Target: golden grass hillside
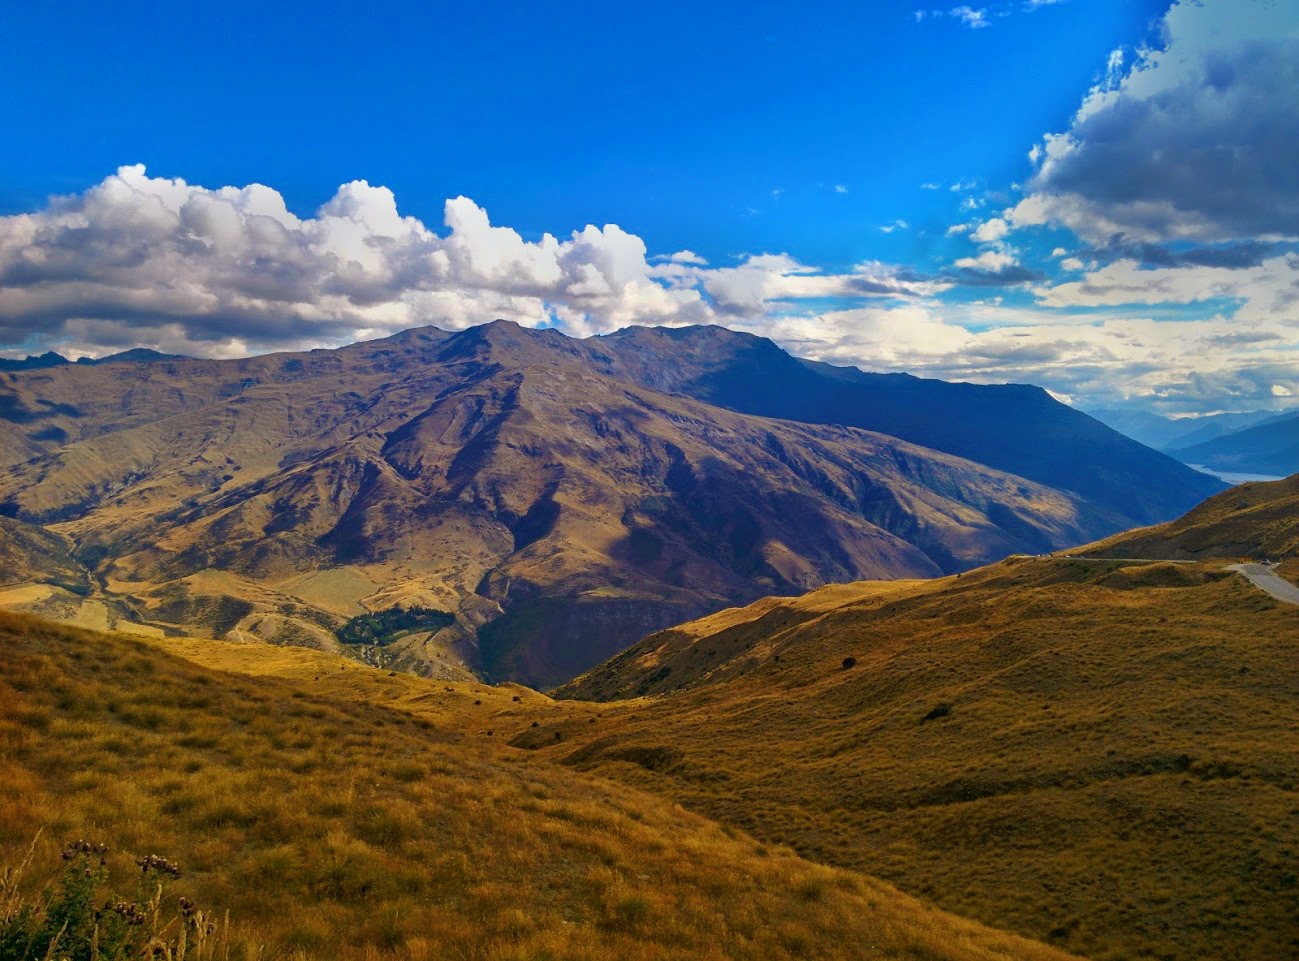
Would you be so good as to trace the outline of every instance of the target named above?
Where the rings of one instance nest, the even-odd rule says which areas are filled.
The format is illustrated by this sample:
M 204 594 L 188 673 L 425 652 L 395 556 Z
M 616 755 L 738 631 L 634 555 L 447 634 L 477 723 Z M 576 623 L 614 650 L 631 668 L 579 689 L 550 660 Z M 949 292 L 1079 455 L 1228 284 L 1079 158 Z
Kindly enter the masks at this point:
M 108 845 L 114 882 L 128 888 L 135 870 L 123 852 L 151 852 L 181 864 L 176 892 L 233 917 L 234 958 L 409 959 L 715 959 L 840 958 L 1065 961 L 1060 951 L 935 911 L 881 883 L 848 871 L 822 867 L 632 788 L 551 764 L 534 752 L 507 747 L 498 719 L 520 723 L 532 705 L 545 716 L 569 717 L 574 710 L 518 689 L 448 685 L 366 669 L 325 653 L 219 644 L 212 657 L 248 667 L 267 654 L 261 676 L 214 670 L 156 646 L 194 641 L 138 641 L 3 613 L 0 622 L 0 851 L 12 864 L 40 831 L 36 863 L 54 862 L 65 839 L 83 837 Z
M 1179 519 L 1162 525 L 1126 532 L 1077 551 L 1094 556 L 1173 558 L 1177 559 L 1232 558 L 1299 559 L 1299 474 L 1279 481 L 1242 484 L 1211 498 Z
M 1189 565 L 1023 558 L 939 581 L 833 586 L 797 599 L 773 599 L 660 633 L 562 689 L 567 697 L 650 697 L 607 703 L 598 728 L 575 719 L 543 723 L 515 740 L 557 760 L 670 797 L 766 841 L 787 844 L 814 860 L 871 872 L 947 909 L 1065 947 L 1095 960 L 1266 961 L 1299 955 L 1299 607 L 1282 605 L 1216 564 Z

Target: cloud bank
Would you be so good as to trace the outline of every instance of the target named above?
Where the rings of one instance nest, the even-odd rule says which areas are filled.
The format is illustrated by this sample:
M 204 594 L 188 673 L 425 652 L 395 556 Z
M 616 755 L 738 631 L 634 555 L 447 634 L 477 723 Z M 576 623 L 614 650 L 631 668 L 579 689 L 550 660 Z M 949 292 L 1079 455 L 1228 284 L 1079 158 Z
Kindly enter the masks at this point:
M 1299 18 L 1291 4 L 1261 0 L 1201 3 L 1183 0 L 1173 5 L 1162 22 L 1163 48 L 1138 50 L 1132 67 L 1124 72 L 1122 50 L 1112 54 L 1105 79 L 1087 95 L 1067 131 L 1047 136 L 1031 155 L 1038 163 L 1027 197 L 1016 206 L 1011 216 L 1016 225 L 1060 224 L 1091 243 L 1188 241 L 1299 239 Z
M 430 323 L 455 329 L 503 317 L 530 325 L 554 324 L 579 337 L 634 324 L 694 324 L 761 315 L 773 304 L 796 299 L 928 294 L 943 288 L 941 281 L 905 282 L 874 264 L 844 273 L 825 273 L 785 255 L 744 256 L 737 266 L 712 268 L 690 250 L 649 258 L 644 241 L 614 225 L 588 226 L 561 240 L 549 234 L 530 242 L 510 228 L 491 224 L 487 212 L 464 196 L 446 201 L 442 234 L 399 212 L 392 191 L 360 181 L 345 184 L 311 219 L 294 216 L 276 191 L 261 185 L 207 189 L 173 179 L 149 177 L 142 165 L 124 167 L 83 194 L 55 199 L 45 211 L 0 218 L 0 329 L 7 344 L 62 341 L 74 351 L 141 343 L 170 350 L 218 356 L 285 347 L 344 342 Z
M 344 343 L 429 323 L 453 330 L 504 316 L 529 326 L 554 325 L 577 337 L 635 324 L 721 323 L 766 335 L 801 356 L 864 367 L 983 382 L 1030 381 L 1073 397 L 1144 399 L 1177 410 L 1277 400 L 1299 390 L 1299 256 L 1267 246 L 1228 257 L 1229 266 L 1152 268 L 1136 260 L 1118 260 L 1053 284 L 1019 262 L 1002 224 L 989 221 L 978 231 L 980 252 L 929 274 L 880 262 L 861 263 L 847 273 L 822 270 L 784 254 L 746 255 L 730 266 L 713 266 L 688 249 L 649 257 L 643 240 L 613 224 L 528 241 L 463 196 L 446 201 L 441 232 L 400 213 L 391 191 L 361 182 L 346 184 L 310 219 L 291 214 L 279 193 L 262 185 L 208 189 L 148 175 L 135 165 L 123 168 L 83 194 L 56 199 L 45 210 L 0 219 L 0 327 L 5 344 L 94 355 L 136 346 L 214 357 Z M 1161 322 L 1149 310 L 1217 298 L 1239 301 L 1237 316 Z M 1033 295 L 1028 304 L 949 298 L 954 291 L 1027 283 Z

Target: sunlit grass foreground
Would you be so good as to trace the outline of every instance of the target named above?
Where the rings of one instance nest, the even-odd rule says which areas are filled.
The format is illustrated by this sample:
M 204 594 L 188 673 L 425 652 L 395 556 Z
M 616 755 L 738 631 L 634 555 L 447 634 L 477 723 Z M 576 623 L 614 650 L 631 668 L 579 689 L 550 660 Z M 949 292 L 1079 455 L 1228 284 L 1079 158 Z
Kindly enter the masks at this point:
M 176 959 L 179 939 L 224 958 L 436 959 L 884 958 L 969 959 L 1066 957 L 1049 948 L 946 915 L 860 874 L 818 866 L 631 788 L 553 765 L 527 752 L 391 707 L 312 694 L 282 679 L 234 675 L 204 668 L 138 641 L 0 614 L 0 844 L 13 865 L 31 848 L 31 868 L 8 894 L 24 906 L 62 897 L 43 866 L 57 864 L 65 839 L 85 837 L 109 846 L 108 856 L 89 855 L 96 886 L 87 903 L 106 897 L 133 903 Z M 141 870 L 124 852 L 152 852 L 181 867 L 165 898 L 185 897 L 233 920 L 227 933 L 198 947 L 175 899 L 151 906 L 152 891 L 135 892 Z M 61 923 L 55 902 L 18 923 L 48 929 Z M 105 918 L 99 956 L 120 920 Z M 3 959 L 45 956 L 17 950 Z M 93 958 L 85 941 L 74 958 Z M 430 698 L 446 691 L 430 683 Z

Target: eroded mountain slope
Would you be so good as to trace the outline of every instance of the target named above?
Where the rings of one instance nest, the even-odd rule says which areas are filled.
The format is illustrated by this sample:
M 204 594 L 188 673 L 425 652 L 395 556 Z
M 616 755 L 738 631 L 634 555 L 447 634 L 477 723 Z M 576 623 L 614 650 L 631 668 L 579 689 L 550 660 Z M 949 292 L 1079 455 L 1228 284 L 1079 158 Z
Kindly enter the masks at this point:
M 764 593 L 798 593 L 829 581 L 932 575 L 965 568 L 1014 551 L 1039 551 L 1088 539 L 1115 526 L 1115 518 L 1077 497 L 953 456 L 856 428 L 769 420 L 645 388 L 597 344 L 500 323 L 453 334 L 423 330 L 348 348 L 231 362 L 179 361 L 11 372 L 22 409 L 46 414 L 7 425 L 45 452 L 10 467 L 0 480 L 3 511 L 67 537 L 106 595 L 125 599 L 145 622 L 167 627 L 340 649 L 333 633 L 347 618 L 394 605 L 426 607 L 455 613 L 457 623 L 434 634 L 416 631 L 367 657 L 450 677 L 471 669 L 545 685 L 565 680 L 653 629 Z M 94 409 L 70 403 L 93 387 L 104 389 Z
M 880 432 L 975 461 L 1082 497 L 1096 510 L 1111 515 L 1115 530 L 1170 519 L 1224 488 L 1225 484 L 1128 438 L 1083 413 L 1057 401 L 1041 388 L 1024 384 L 984 385 L 948 382 L 902 374 L 882 374 L 802 360 L 791 356 L 767 339 L 718 327 L 662 328 L 632 327 L 595 340 L 633 375 L 650 384 L 744 412 L 805 422 L 846 424 Z

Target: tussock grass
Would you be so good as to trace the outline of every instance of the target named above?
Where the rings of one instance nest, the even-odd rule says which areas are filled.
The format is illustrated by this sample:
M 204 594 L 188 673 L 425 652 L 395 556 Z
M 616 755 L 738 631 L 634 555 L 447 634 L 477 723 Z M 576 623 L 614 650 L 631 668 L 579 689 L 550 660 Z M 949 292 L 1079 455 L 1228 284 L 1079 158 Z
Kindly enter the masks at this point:
M 1231 557 L 1235 559 L 1299 558 L 1299 474 L 1278 481 L 1250 483 L 1236 486 L 1209 499 L 1179 519 L 1164 524 L 1122 533 L 1079 550 L 1094 556 L 1200 559 Z
M 16 858 L 40 830 L 35 856 L 42 863 L 57 855 L 56 838 L 80 835 L 102 839 L 115 850 L 157 850 L 184 862 L 175 892 L 232 915 L 231 958 L 428 959 L 647 961 L 666 959 L 882 958 L 1059 961 L 1057 950 L 944 914 L 860 874 L 808 863 L 784 846 L 764 844 L 639 790 L 565 768 L 487 737 L 484 730 L 529 709 L 549 719 L 565 708 L 516 688 L 456 687 L 389 675 L 319 654 L 234 645 L 216 648 L 219 657 L 255 659 L 263 650 L 287 677 L 238 675 L 201 666 L 142 641 L 66 628 L 19 616 L 0 615 L 0 851 Z M 124 890 L 133 867 L 108 860 L 104 884 Z
M 1100 959 L 1272 959 L 1299 956 L 1299 699 L 1299 608 L 1281 604 L 1222 569 L 1224 562 L 1180 566 L 1020 558 L 959 577 L 921 584 L 843 586 L 716 617 L 654 636 L 566 688 L 572 697 L 664 691 L 666 696 L 607 703 L 596 727 L 555 718 L 518 741 L 548 756 L 661 794 L 764 840 L 791 846 L 814 860 L 873 873 L 947 909 Z M 653 746 L 677 751 L 675 764 L 656 768 L 634 761 Z

